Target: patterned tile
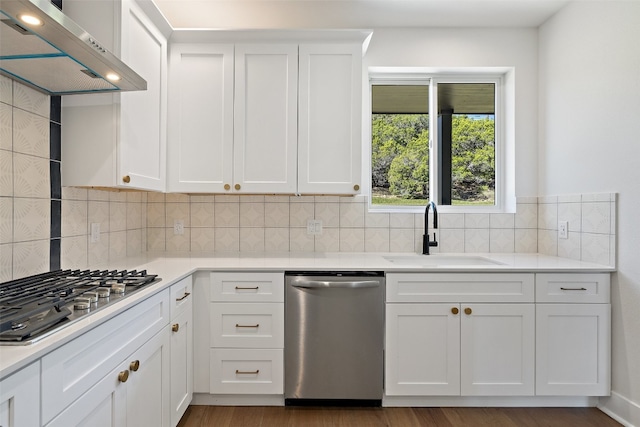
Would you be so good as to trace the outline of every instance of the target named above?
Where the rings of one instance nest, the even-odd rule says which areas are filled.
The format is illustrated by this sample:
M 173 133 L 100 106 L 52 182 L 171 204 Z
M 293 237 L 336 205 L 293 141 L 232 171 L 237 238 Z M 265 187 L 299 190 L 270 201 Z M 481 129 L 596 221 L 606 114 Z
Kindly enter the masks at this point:
M 13 184 L 13 155 L 11 151 L 4 150 L 0 149 L 0 196 L 6 196 L 10 197 L 14 195 Z
M 239 203 L 221 203 L 217 201 L 217 195 L 216 197 L 214 219 L 214 227 L 239 227 L 239 210 L 240 208 Z
M 100 229 L 102 233 L 107 233 L 110 231 L 109 208 L 109 201 L 94 201 L 92 200 L 88 202 L 88 228 L 86 231 L 88 235 L 90 232 L 90 227 L 92 223 L 100 223 Z
M 49 119 L 50 115 L 50 97 L 42 93 L 24 85 L 14 82 L 13 106 L 14 106 Z
M 538 230 L 536 229 L 515 229 L 515 253 L 538 253 L 538 240 L 537 242 Z
M 86 236 L 75 236 L 73 237 L 63 237 L 61 240 L 61 268 L 65 269 L 69 268 L 71 269 L 86 268 L 88 264 L 88 245 Z
M 190 205 L 190 227 L 214 227 L 214 217 L 215 213 L 214 208 L 215 206 L 213 202 L 201 203 L 196 203 L 192 202 Z
M 7 104 L 0 103 L 0 149 L 9 150 L 13 150 L 13 135 L 12 131 L 13 123 L 13 110 L 11 106 Z
M 127 204 L 124 202 L 113 202 L 113 201 L 109 203 L 109 219 L 110 223 L 109 227 L 109 231 L 113 233 L 113 232 L 126 231 L 126 220 Z
M 239 217 L 240 227 L 264 227 L 265 223 L 265 212 L 264 203 L 250 202 L 248 203 L 240 203 L 239 208 Z
M 86 188 L 72 187 L 62 187 L 62 199 L 69 200 L 78 200 L 85 201 L 89 199 L 88 195 L 88 191 Z
M 608 235 L 599 234 L 583 233 L 582 236 L 582 245 L 581 260 L 583 261 L 604 264 L 609 264 L 610 254 L 610 239 Z
M 166 211 L 164 203 L 146 203 L 146 211 L 147 227 L 160 227 L 164 228 L 166 225 Z
M 147 228 L 147 251 L 164 251 L 166 248 L 166 233 L 165 228 Z
M 340 248 L 340 230 L 337 228 L 323 228 L 322 234 L 314 236 L 314 250 L 317 252 L 338 252 Z
M 185 252 L 190 251 L 191 237 L 191 228 L 185 228 L 183 234 L 179 235 L 175 234 L 173 228 L 165 228 L 166 232 L 166 251 L 172 251 Z
M 490 252 L 490 229 L 465 229 L 465 252 Z
M 39 157 L 50 158 L 50 128 L 49 119 L 15 108 L 14 107 L 13 118 L 13 151 Z
M 126 205 L 126 224 L 127 230 L 138 229 L 142 228 L 142 209 L 143 207 L 142 203 L 132 202 L 128 202 Z
M 571 230 L 568 234 L 568 239 L 558 239 L 558 251 L 557 256 L 567 258 L 578 260 L 582 259 L 581 258 L 581 239 L 582 235 L 578 232 L 571 232 Z
M 388 229 L 390 226 L 390 213 L 384 213 L 366 212 L 365 210 L 365 228 L 384 228 Z
M 489 214 L 464 214 L 465 220 L 465 228 L 467 229 L 474 228 L 478 229 L 483 228 L 490 228 L 490 218 Z
M 62 237 L 76 236 L 81 235 L 86 235 L 88 227 L 88 213 L 87 211 L 88 205 L 86 201 L 69 200 L 62 200 L 62 225 L 61 232 Z
M 557 203 L 548 203 L 544 204 L 538 204 L 538 228 L 546 230 L 557 230 L 558 214 L 558 207 Z
M 289 228 L 285 227 L 277 228 L 265 228 L 265 251 L 284 252 L 289 252 Z
M 263 252 L 265 249 L 265 237 L 264 228 L 240 228 L 240 252 Z
M 515 231 L 512 227 L 511 229 L 505 228 L 491 228 L 490 231 L 490 239 L 489 246 L 490 252 L 495 253 L 513 253 L 515 250 Z
M 364 227 L 365 209 L 367 205 L 360 203 L 340 203 L 340 227 Z M 341 247 L 343 246 L 341 237 Z M 345 247 L 349 247 L 349 245 L 345 244 Z
M 87 266 L 90 268 L 97 266 L 99 264 L 107 262 L 109 259 L 109 249 L 110 245 L 108 232 L 104 232 L 100 234 L 100 238 L 99 242 L 90 242 L 90 236 L 87 236 L 88 246 Z
M 557 240 L 557 231 L 553 230 L 538 229 L 538 252 L 546 255 L 557 256 L 557 247 L 558 249 Z
M 414 252 L 414 230 L 405 228 L 390 228 L 390 246 L 389 248 L 390 252 Z
M 41 198 L 50 198 L 50 167 L 48 159 L 16 153 L 13 154 L 14 179 L 14 197 Z
M 390 235 L 389 228 L 365 228 L 364 245 L 364 252 L 390 252 Z
M 8 281 L 13 279 L 13 244 L 0 244 L 0 282 Z
M 0 76 L 0 102 L 5 103 L 11 105 L 13 104 L 13 81 L 7 77 L 3 76 Z
M 13 199 L 8 197 L 0 197 L 0 244 L 4 244 L 13 242 Z
M 215 251 L 214 228 L 212 227 L 206 228 L 191 229 L 191 251 L 197 252 L 210 251 Z
M 14 225 L 14 242 L 20 242 L 37 240 L 50 238 L 50 201 L 43 199 L 32 199 L 14 198 L 14 213 L 13 217 Z
M 439 214 L 439 228 L 456 229 L 463 229 L 465 226 L 465 215 L 460 213 L 446 213 L 442 214 Z
M 265 227 L 281 228 L 285 227 L 289 227 L 290 219 L 290 209 L 289 203 L 274 203 L 266 202 L 265 205 Z M 287 237 L 287 246 L 288 244 L 288 235 Z
M 20 278 L 49 271 L 49 239 L 25 242 L 13 243 L 13 278 Z
M 314 252 L 314 236 L 306 234 L 306 228 L 290 228 L 290 237 L 289 246 L 291 252 Z
M 515 214 L 503 213 L 505 214 L 490 214 L 489 216 L 490 228 L 495 229 L 513 229 L 515 225 Z
M 414 224 L 414 215 L 406 213 L 391 213 L 390 216 L 390 227 L 393 228 L 404 229 L 413 228 Z
M 290 227 L 306 227 L 308 219 L 314 219 L 314 204 L 310 203 L 292 203 L 289 205 L 290 213 Z
M 126 252 L 127 256 L 132 256 L 139 255 L 143 251 L 142 244 L 142 236 L 143 230 L 139 229 L 134 229 L 132 230 L 130 229 L 126 231 Z
M 610 217 L 611 211 L 610 202 L 588 202 L 586 203 L 582 203 L 582 231 L 586 233 L 609 234 L 611 228 L 610 221 L 611 223 Z
M 225 252 L 235 252 L 239 251 L 240 246 L 239 239 L 239 228 L 234 227 L 230 228 L 215 228 L 214 242 L 215 250 Z
M 365 248 L 365 239 L 364 228 L 340 228 L 340 252 L 364 252 Z
M 314 213 L 315 219 L 323 221 L 323 227 L 339 227 L 340 223 L 340 204 L 336 202 L 326 202 L 315 202 Z
M 515 227 L 523 229 L 533 229 L 537 228 L 538 224 L 538 204 L 522 204 L 518 203 L 516 207 L 515 222 Z
M 126 255 L 127 244 L 126 243 L 127 235 L 126 231 L 111 231 L 109 234 L 109 260 L 112 261 L 120 259 L 125 257 Z

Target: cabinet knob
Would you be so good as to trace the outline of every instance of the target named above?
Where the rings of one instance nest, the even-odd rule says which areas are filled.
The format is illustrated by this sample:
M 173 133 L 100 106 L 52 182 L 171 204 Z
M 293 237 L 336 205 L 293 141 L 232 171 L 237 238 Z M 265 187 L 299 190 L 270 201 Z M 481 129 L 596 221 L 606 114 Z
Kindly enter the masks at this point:
M 358 184 L 354 185 L 353 187 L 355 191 L 359 191 L 360 187 Z
M 453 307 L 452 309 L 451 307 L 451 313 L 455 315 L 457 315 L 459 313 L 459 309 L 457 307 Z
M 239 190 L 241 189 L 241 185 L 239 184 L 235 184 L 234 188 L 236 189 L 234 190 Z
M 130 370 L 134 372 L 138 371 L 140 364 L 139 360 L 135 360 L 130 363 Z
M 123 370 L 125 371 L 121 371 L 118 375 L 118 380 L 123 383 L 125 383 L 128 379 L 129 375 L 129 371 L 127 370 Z
M 125 175 L 122 179 L 124 183 L 130 183 L 131 179 L 129 175 Z
M 464 313 L 468 315 L 470 315 L 472 313 L 472 309 L 468 307 L 464 309 Z
M 177 323 L 172 325 L 172 331 L 174 332 L 178 332 L 179 330 L 179 323 L 178 325 Z
M 229 184 L 225 184 L 224 187 L 224 189 L 228 191 L 231 188 Z

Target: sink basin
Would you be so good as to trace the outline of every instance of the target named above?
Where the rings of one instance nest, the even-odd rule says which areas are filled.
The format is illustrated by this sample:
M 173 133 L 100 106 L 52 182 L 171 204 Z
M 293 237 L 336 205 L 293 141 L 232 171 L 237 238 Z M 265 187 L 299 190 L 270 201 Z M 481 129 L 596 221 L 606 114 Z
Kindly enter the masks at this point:
M 485 257 L 473 255 L 436 255 L 419 255 L 397 256 L 392 256 L 384 257 L 386 260 L 398 265 L 416 267 L 426 267 L 471 266 L 505 265 L 503 263 Z

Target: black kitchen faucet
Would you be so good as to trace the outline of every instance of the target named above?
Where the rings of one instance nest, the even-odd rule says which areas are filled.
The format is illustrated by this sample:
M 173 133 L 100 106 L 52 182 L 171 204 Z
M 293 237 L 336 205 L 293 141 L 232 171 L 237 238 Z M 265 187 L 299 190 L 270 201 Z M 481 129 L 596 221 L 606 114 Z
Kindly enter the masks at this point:
M 429 247 L 437 247 L 438 243 L 436 240 L 436 234 L 434 230 L 434 235 L 433 241 L 430 240 L 428 228 L 428 215 L 430 207 L 433 207 L 433 227 L 435 231 L 438 227 L 437 222 L 438 217 L 437 212 L 437 208 L 435 202 L 429 201 L 425 208 L 425 221 L 423 239 L 423 255 L 429 255 Z

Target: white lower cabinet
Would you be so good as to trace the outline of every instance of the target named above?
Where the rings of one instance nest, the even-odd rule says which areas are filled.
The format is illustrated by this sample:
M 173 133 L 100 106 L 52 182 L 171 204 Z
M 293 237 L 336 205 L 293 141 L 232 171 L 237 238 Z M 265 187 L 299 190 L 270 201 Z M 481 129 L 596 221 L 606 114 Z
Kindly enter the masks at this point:
M 610 280 L 609 274 L 538 274 L 536 278 L 536 367 L 536 395 L 605 396 L 610 394 L 610 366 L 611 360 L 610 349 L 611 331 Z
M 30 365 L 0 381 L 0 426 L 7 427 L 37 426 L 40 425 L 40 411 L 38 410 L 40 406 L 40 362 L 35 362 Z
M 434 395 L 443 396 L 460 395 L 471 396 L 534 395 L 534 304 L 391 304 L 387 304 L 386 395 Z
M 483 396 L 534 395 L 535 313 L 533 301 L 533 274 L 464 274 L 387 274 L 385 393 L 389 396 Z M 423 302 L 430 300 L 442 301 L 437 303 Z
M 175 427 L 191 402 L 193 393 L 193 290 L 192 277 L 190 276 L 175 284 L 170 288 L 171 304 L 171 338 L 170 342 L 171 354 L 171 375 L 170 379 L 171 411 L 171 426 Z
M 169 289 L 151 297 L 41 358 L 42 371 L 41 386 L 43 425 L 54 426 L 149 426 L 168 427 L 170 423 L 169 380 L 170 369 L 169 348 L 170 333 L 168 329 L 170 308 L 169 304 Z
M 280 395 L 284 390 L 283 364 L 284 332 L 284 272 L 253 272 L 249 273 L 237 272 L 217 272 L 211 274 L 211 280 L 209 312 L 209 370 L 210 374 L 209 393 L 214 394 L 230 395 L 245 394 Z

